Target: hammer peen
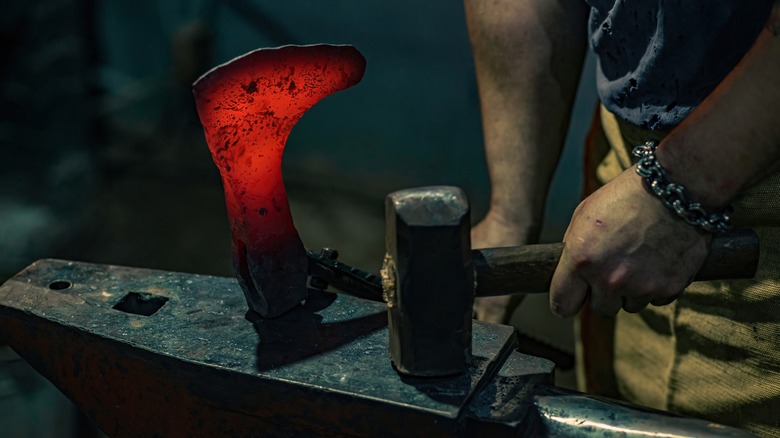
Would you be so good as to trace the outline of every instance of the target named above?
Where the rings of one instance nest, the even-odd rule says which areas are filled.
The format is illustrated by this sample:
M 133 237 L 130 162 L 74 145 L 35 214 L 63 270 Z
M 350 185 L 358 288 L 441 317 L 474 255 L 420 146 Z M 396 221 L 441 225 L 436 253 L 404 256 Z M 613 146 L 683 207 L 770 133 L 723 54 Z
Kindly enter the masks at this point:
M 387 252 L 380 279 L 373 275 L 337 262 L 332 256 L 326 259 L 310 252 L 309 274 L 348 293 L 375 300 L 383 299 L 388 302 L 391 356 L 399 372 L 419 376 L 440 376 L 456 374 L 465 370 L 470 364 L 471 332 L 471 309 L 474 297 L 547 292 L 563 248 L 562 243 L 471 250 L 469 208 L 465 193 L 456 186 L 432 186 L 399 191 L 389 194 L 386 200 Z M 759 237 L 751 230 L 741 230 L 713 237 L 710 252 L 695 280 L 750 278 L 755 274 L 759 257 Z

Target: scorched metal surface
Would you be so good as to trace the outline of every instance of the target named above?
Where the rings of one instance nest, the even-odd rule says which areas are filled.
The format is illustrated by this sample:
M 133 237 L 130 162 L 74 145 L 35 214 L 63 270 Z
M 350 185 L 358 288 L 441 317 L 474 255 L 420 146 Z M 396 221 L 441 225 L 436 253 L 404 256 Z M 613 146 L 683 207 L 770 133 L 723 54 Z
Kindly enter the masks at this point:
M 293 222 L 282 176 L 282 155 L 290 132 L 305 112 L 324 97 L 354 85 L 362 79 L 366 59 L 352 46 L 312 45 L 255 50 L 209 71 L 193 84 L 196 106 L 209 148 L 222 177 L 232 236 L 233 264 L 249 306 L 263 317 L 276 317 L 297 305 L 306 295 L 307 258 L 304 248 Z

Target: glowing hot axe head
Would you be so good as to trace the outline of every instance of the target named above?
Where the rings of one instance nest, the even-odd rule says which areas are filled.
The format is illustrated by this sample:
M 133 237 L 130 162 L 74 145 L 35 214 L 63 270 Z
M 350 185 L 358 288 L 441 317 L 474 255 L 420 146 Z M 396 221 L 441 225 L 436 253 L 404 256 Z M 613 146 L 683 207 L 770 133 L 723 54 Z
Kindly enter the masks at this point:
M 365 67 L 365 59 L 353 46 L 311 45 L 261 49 L 245 54 L 211 70 L 196 81 L 193 86 L 197 109 L 211 153 L 222 177 L 232 235 L 232 251 L 235 272 L 250 308 L 264 317 L 276 317 L 300 303 L 306 296 L 307 257 L 302 243 L 293 222 L 283 181 L 281 168 L 283 151 L 291 130 L 307 109 L 328 95 L 356 84 L 361 80 Z

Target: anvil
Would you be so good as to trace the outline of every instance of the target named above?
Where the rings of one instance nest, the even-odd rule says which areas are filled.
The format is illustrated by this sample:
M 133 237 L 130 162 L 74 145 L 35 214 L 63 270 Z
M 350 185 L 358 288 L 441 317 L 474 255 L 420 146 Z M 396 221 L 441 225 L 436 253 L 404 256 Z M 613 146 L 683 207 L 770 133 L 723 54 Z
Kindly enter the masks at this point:
M 467 372 L 448 378 L 414 378 L 398 374 L 388 359 L 387 308 L 383 303 L 311 289 L 304 304 L 274 320 L 261 319 L 248 312 L 236 279 L 55 260 L 37 261 L 0 287 L 0 334 L 8 344 L 71 399 L 109 436 L 390 436 L 556 436 L 620 434 L 624 436 L 655 434 L 662 436 L 745 436 L 743 432 L 703 421 L 645 409 L 560 389 L 552 385 L 553 365 L 549 361 L 516 352 L 517 342 L 512 327 L 474 322 L 473 362 Z

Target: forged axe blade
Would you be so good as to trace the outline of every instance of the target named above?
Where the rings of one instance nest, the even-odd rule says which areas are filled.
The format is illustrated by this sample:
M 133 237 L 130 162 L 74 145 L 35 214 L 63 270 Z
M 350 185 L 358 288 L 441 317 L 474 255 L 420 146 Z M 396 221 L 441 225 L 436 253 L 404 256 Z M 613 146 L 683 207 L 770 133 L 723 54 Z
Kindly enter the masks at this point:
M 256 50 L 234 59 L 206 73 L 193 84 L 196 106 L 209 148 L 222 177 L 232 237 L 232 249 L 234 269 L 250 309 L 265 317 L 276 317 L 296 306 L 306 297 L 307 255 L 292 219 L 281 171 L 282 156 L 287 139 L 294 125 L 310 107 L 326 96 L 356 84 L 361 80 L 365 67 L 365 58 L 352 46 L 310 45 Z

